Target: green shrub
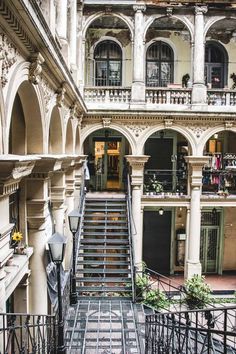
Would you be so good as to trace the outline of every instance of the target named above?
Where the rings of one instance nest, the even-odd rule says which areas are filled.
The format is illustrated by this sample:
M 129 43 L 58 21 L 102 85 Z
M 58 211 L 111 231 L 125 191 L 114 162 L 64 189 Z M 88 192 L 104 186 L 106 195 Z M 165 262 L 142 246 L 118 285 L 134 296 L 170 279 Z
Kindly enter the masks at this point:
M 186 281 L 184 285 L 186 293 L 185 300 L 187 304 L 190 309 L 198 308 L 202 308 L 208 304 L 210 303 L 210 296 L 211 290 L 209 286 L 209 285 L 204 282 L 205 277 L 204 276 L 194 275 L 193 277 L 187 280 Z
M 163 292 L 158 289 L 149 289 L 144 295 L 144 299 L 143 303 L 156 309 L 164 309 L 168 307 L 169 306 L 169 302 L 166 296 Z

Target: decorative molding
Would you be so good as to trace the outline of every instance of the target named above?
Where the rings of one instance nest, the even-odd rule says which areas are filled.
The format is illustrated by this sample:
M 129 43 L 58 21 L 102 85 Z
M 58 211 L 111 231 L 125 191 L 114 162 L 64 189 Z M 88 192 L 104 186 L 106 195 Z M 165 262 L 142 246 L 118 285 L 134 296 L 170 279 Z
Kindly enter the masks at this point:
M 112 12 L 112 6 L 107 6 L 109 5 L 105 6 L 105 14 L 111 14 Z
M 167 129 L 173 126 L 173 119 L 164 119 L 164 127 Z
M 147 124 L 140 124 L 134 123 L 131 125 L 127 125 L 126 128 L 127 128 L 132 132 L 133 132 L 136 137 L 139 137 L 142 132 L 146 130 L 151 126 L 146 123 Z
M 184 124 L 184 122 L 181 124 L 183 125 L 187 128 L 192 131 L 195 136 L 199 139 L 204 132 L 205 131 L 210 128 L 210 123 L 201 124 L 200 122 L 198 123 L 192 123 L 191 125 L 191 121 L 189 124 Z
M 146 10 L 146 5 L 140 5 L 142 4 L 138 5 L 134 5 L 133 7 L 133 10 L 136 12 L 145 12 Z
M 172 17 L 173 15 L 173 7 L 167 7 L 166 10 L 167 17 Z
M 54 95 L 54 91 L 53 90 L 46 81 L 42 79 L 40 83 L 43 93 L 45 104 L 45 112 L 48 113 L 49 109 L 49 104 L 51 100 Z
M 195 6 L 195 14 L 198 15 L 202 15 L 206 13 L 207 13 L 208 9 L 208 7 L 206 6 Z
M 61 86 L 57 91 L 57 103 L 58 107 L 62 107 L 64 103 L 66 90 L 65 86 L 65 82 L 63 82 Z
M 1 1 L 0 8 L 0 14 L 8 24 L 15 34 L 30 52 L 33 52 L 34 47 L 28 36 L 16 16 L 12 13 L 10 9 L 7 5 L 7 1 Z
M 10 42 L 6 36 L 6 35 L 1 33 L 0 36 L 0 64 L 1 66 L 0 71 L 2 87 L 3 87 L 7 84 L 8 80 L 8 75 L 9 71 L 12 66 L 17 60 L 17 55 L 19 55 L 15 46 Z
M 103 129 L 104 128 L 109 128 L 111 124 L 112 120 L 111 118 L 102 118 Z
M 233 128 L 234 124 L 234 122 L 232 121 L 225 121 L 224 124 L 226 130 L 229 129 Z
M 37 85 L 41 81 L 42 65 L 44 62 L 45 61 L 42 55 L 38 52 L 38 53 L 33 54 L 30 58 L 31 63 L 29 69 L 29 80 L 32 84 Z

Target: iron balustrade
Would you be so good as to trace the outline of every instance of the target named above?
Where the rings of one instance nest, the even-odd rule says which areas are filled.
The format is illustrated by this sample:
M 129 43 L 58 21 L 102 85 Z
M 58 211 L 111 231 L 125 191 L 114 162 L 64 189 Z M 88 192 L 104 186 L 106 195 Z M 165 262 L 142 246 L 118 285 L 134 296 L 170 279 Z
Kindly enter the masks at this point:
M 144 189 L 146 193 L 151 194 L 163 194 L 167 192 L 170 193 L 175 193 L 179 195 L 187 194 L 187 177 L 188 177 L 186 169 L 173 169 L 169 170 L 159 169 L 152 169 L 150 170 L 145 170 L 144 179 Z
M 128 173 L 127 178 L 127 207 L 128 229 L 129 241 L 130 261 L 131 274 L 132 286 L 132 301 L 135 302 L 136 298 L 136 272 L 134 255 L 133 248 L 133 238 L 136 233 L 135 225 L 133 220 L 131 202 L 131 190 L 130 177 Z
M 0 354 L 17 354 L 21 353 L 40 354 L 57 354 L 57 341 L 56 320 L 55 316 L 41 315 L 35 315 L 12 313 L 0 313 Z
M 158 313 L 146 316 L 145 333 L 145 354 L 155 354 L 160 353 L 165 354 L 173 353 L 178 354 L 192 354 L 205 353 L 209 354 L 218 353 L 236 353 L 236 306 L 230 307 L 210 308 L 198 310 L 171 312 L 173 313 Z

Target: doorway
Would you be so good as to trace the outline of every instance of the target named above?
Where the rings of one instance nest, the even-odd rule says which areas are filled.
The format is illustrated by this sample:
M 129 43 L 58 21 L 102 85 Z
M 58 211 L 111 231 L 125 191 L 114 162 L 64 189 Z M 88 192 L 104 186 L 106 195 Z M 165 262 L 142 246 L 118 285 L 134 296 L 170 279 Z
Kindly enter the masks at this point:
M 113 138 L 111 137 L 106 139 L 102 138 L 94 138 L 94 151 L 96 171 L 95 178 L 95 190 L 118 190 L 121 188 L 120 171 L 122 169 L 121 152 L 122 148 L 121 143 L 121 138 Z
M 171 226 L 172 212 L 165 210 L 162 216 L 157 211 L 153 211 L 144 211 L 143 234 L 143 259 L 147 266 L 149 268 L 159 273 L 164 274 L 170 274 L 170 265 L 171 243 Z

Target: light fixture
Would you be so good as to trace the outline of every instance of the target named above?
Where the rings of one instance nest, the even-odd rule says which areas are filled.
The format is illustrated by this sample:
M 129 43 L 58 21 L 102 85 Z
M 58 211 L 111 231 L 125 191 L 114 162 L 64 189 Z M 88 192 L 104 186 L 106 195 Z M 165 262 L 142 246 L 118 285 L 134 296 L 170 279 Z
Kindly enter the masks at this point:
M 158 212 L 161 217 L 164 213 L 163 207 L 162 209 L 161 207 L 158 211 Z
M 69 222 L 69 226 L 70 230 L 72 233 L 73 234 L 77 232 L 78 231 L 80 216 L 82 215 L 80 214 L 78 209 L 74 209 L 76 210 L 71 211 L 68 216 Z
M 77 304 L 77 299 L 78 299 L 77 295 L 76 284 L 76 234 L 79 228 L 79 223 L 81 215 L 79 212 L 79 209 L 75 209 L 68 214 L 69 226 L 71 233 L 72 231 L 73 238 L 72 263 L 71 282 L 70 302 L 71 306 Z
M 52 261 L 56 264 L 61 264 L 63 261 L 64 256 L 65 252 L 66 243 L 67 241 L 65 237 L 59 233 L 55 233 L 49 238 L 48 242 L 49 250 Z
M 218 139 L 218 133 L 215 133 L 214 135 L 214 139 Z
M 165 138 L 164 137 L 164 131 L 162 129 L 162 132 L 161 130 L 159 134 L 161 139 Z

